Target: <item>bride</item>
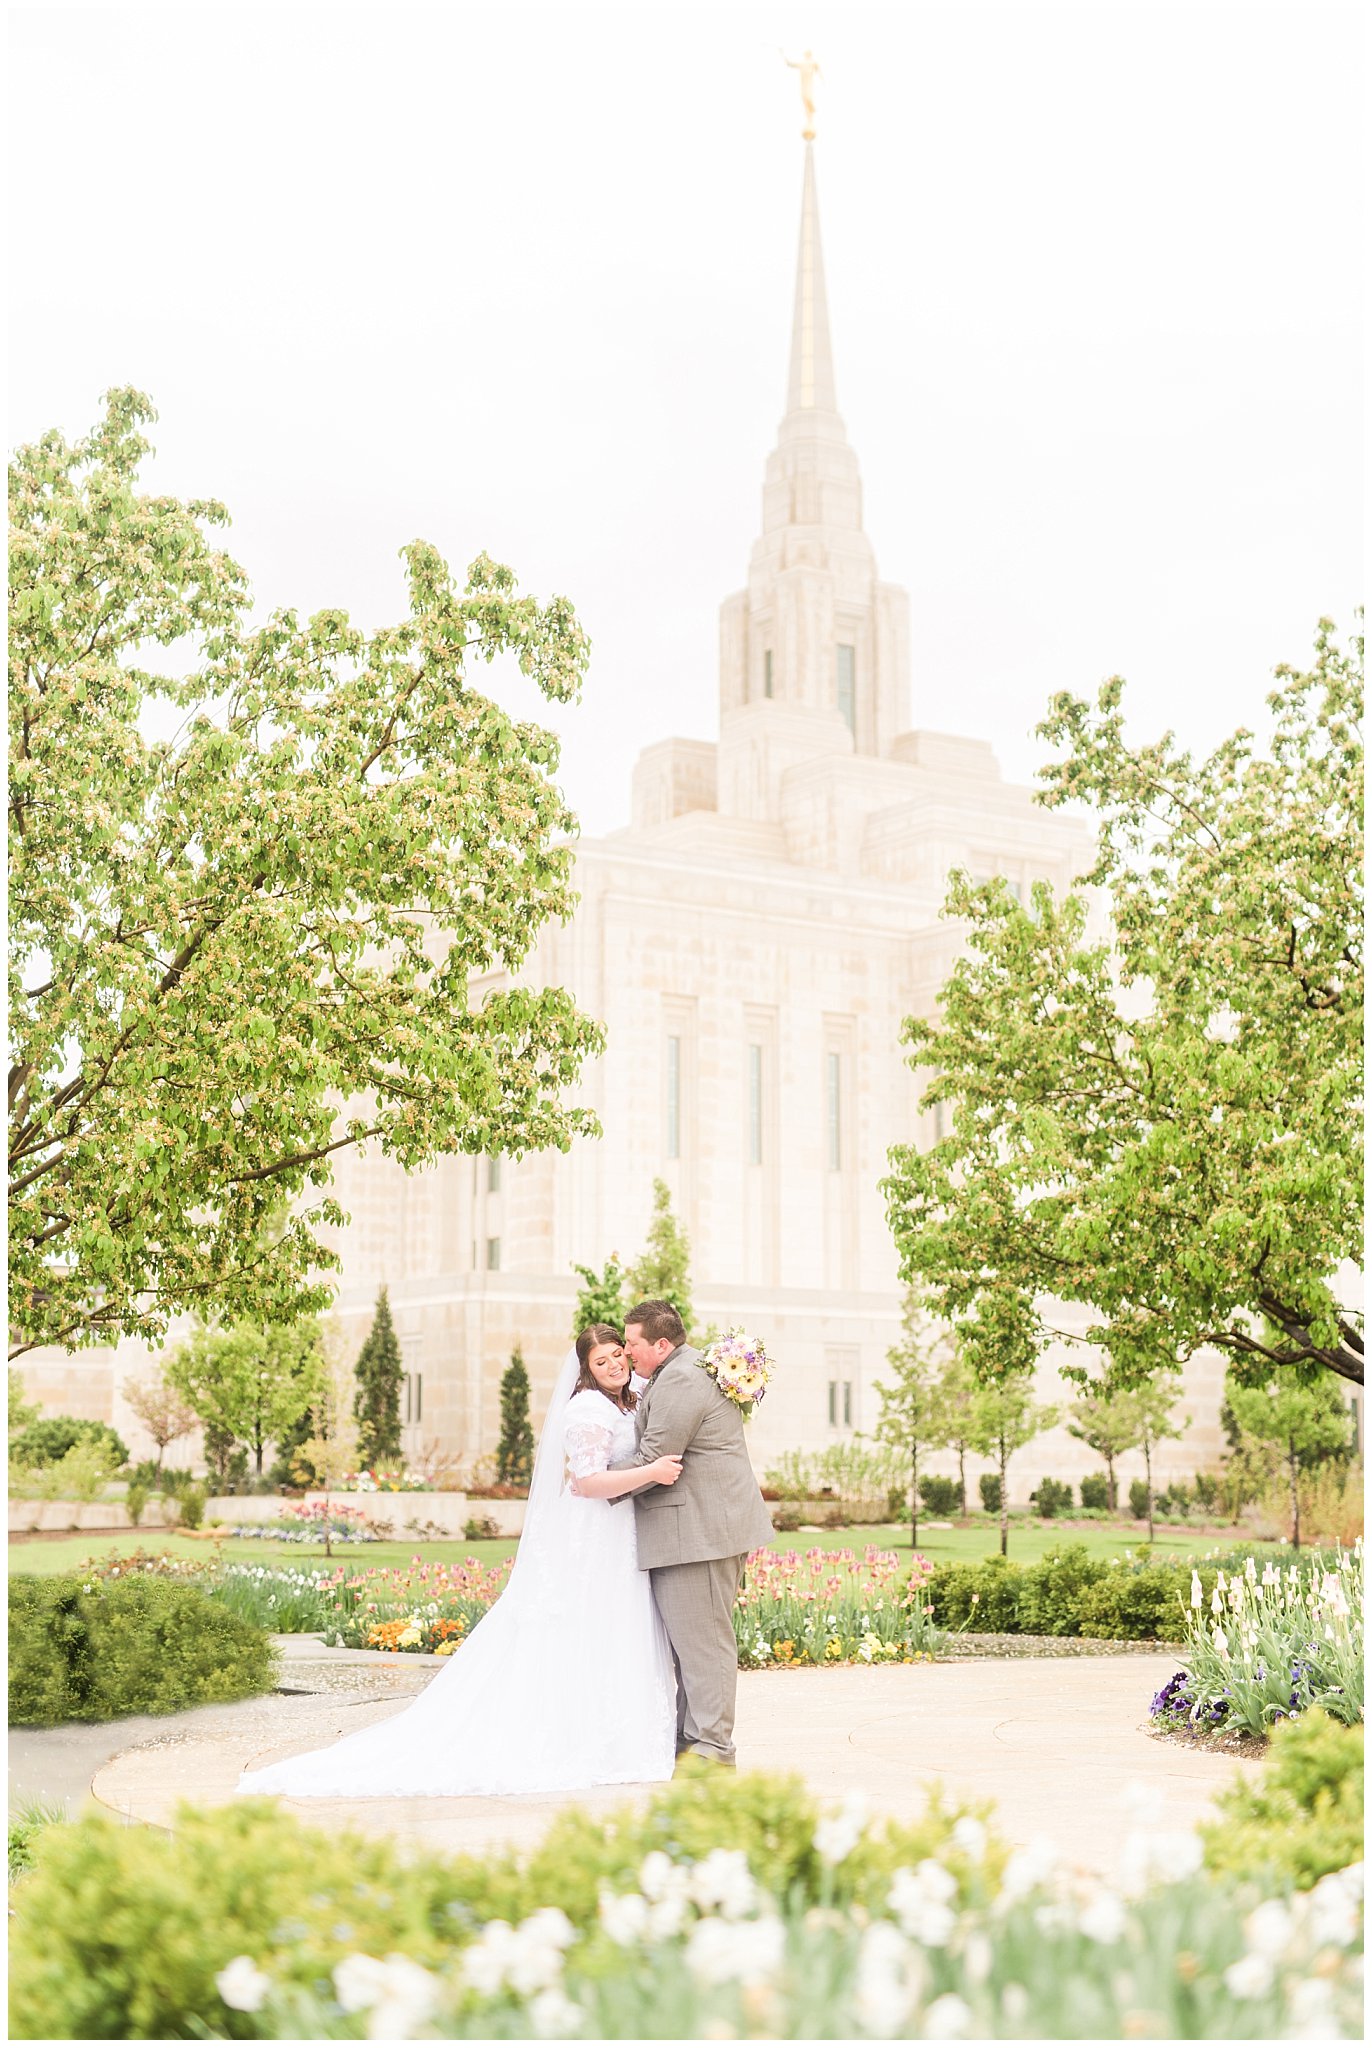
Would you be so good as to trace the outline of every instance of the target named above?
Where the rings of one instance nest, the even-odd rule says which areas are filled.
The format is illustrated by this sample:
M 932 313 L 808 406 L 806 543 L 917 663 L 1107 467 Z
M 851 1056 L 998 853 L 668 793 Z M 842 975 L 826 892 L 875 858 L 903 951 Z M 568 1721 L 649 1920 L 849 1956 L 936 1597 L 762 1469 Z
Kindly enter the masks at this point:
M 343 1798 L 531 1793 L 671 1778 L 676 1725 L 674 1666 L 647 1572 L 638 1570 L 633 1512 L 615 1512 L 615 1498 L 649 1484 L 672 1485 L 682 1470 L 677 1456 L 616 1473 L 606 1468 L 635 1449 L 630 1363 L 618 1330 L 596 1323 L 584 1330 L 563 1363 L 542 1432 L 522 1538 L 507 1586 L 464 1644 L 406 1710 L 320 1750 L 296 1755 L 241 1775 L 238 1793 Z

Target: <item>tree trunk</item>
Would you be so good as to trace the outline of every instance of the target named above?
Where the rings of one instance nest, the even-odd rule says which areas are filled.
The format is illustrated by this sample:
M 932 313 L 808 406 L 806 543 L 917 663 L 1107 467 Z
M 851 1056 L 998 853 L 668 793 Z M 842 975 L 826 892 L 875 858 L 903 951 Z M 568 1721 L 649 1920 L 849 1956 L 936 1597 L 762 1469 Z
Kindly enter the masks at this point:
M 917 1550 L 918 1538 L 918 1452 L 917 1439 L 912 1439 L 912 1515 L 911 1519 L 912 1533 L 912 1551 Z
M 1298 1550 L 1301 1546 L 1300 1517 L 1298 1486 L 1298 1456 L 1294 1442 L 1289 1440 L 1289 1465 L 1293 1523 L 1293 1549 Z
M 1117 1510 L 1117 1486 L 1114 1467 L 1113 1455 L 1106 1454 L 1108 1489 L 1108 1498 L 1109 1510 L 1113 1515 Z
M 961 1442 L 958 1446 L 959 1470 L 959 1490 L 960 1512 L 961 1517 L 965 1518 L 967 1513 L 967 1502 L 965 1480 L 965 1447 Z
M 326 1556 L 331 1558 L 331 1526 L 329 1514 L 329 1505 L 326 1491 L 324 1503 L 325 1520 L 324 1525 L 324 1544 Z
M 999 1448 L 1000 1494 L 1000 1552 L 1002 1556 L 1008 1556 L 1008 1483 L 1007 1476 L 1008 1454 L 1006 1440 L 1001 1438 Z
M 1154 1507 L 1151 1474 L 1151 1442 L 1146 1436 L 1143 1443 L 1146 1467 L 1147 1515 L 1148 1527 L 1148 1542 L 1151 1547 L 1154 1541 Z

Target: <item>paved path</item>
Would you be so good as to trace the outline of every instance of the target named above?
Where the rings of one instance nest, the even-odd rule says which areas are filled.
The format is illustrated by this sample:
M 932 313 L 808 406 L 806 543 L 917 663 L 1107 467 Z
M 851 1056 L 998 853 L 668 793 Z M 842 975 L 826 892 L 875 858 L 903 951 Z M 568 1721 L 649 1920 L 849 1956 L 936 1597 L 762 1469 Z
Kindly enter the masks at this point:
M 1208 1813 L 1213 1796 L 1245 1767 L 1230 1757 L 1160 1742 L 1146 1732 L 1147 1701 L 1176 1666 L 1172 1654 L 1069 1660 L 983 1660 L 897 1667 L 741 1672 L 736 1740 L 744 1768 L 801 1773 L 815 1794 L 828 1802 L 860 1790 L 875 1812 L 914 1819 L 935 1779 L 953 1795 L 994 1800 L 1001 1830 L 1015 1844 L 1047 1833 L 1071 1864 L 1108 1873 L 1126 1832 L 1137 1824 L 1141 1788 L 1146 1788 L 1149 1830 L 1187 1829 Z M 275 1696 L 184 1716 L 95 1768 L 93 1790 L 100 1802 L 131 1819 L 166 1824 L 182 1798 L 213 1806 L 230 1799 L 241 1768 L 318 1746 L 398 1712 L 399 1702 L 377 1694 L 384 1677 L 354 1666 L 347 1682 L 371 1690 Z M 531 1846 L 557 1811 L 574 1804 L 597 1812 L 647 1797 L 647 1789 L 617 1787 L 556 1797 L 282 1801 L 301 1818 L 328 1828 L 350 1827 L 448 1851 Z M 384 1674 L 385 1684 L 418 1690 L 438 1660 L 407 1659 Z M 314 1681 L 305 1662 L 290 1667 L 300 1682 L 343 1683 L 343 1668 L 322 1669 L 333 1654 L 319 1653 Z

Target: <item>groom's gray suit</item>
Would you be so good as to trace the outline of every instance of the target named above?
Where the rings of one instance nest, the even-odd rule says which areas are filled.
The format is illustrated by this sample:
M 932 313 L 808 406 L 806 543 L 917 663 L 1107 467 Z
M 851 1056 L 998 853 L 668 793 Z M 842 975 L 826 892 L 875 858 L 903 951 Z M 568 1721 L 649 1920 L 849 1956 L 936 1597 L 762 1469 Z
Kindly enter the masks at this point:
M 627 1469 L 673 1454 L 684 1457 L 682 1475 L 669 1487 L 652 1484 L 634 1495 L 639 1566 L 647 1570 L 675 1657 L 678 1685 L 678 1746 L 732 1765 L 737 1662 L 733 1607 L 748 1552 L 772 1541 L 773 1529 L 745 1447 L 743 1413 L 719 1389 L 690 1346 L 682 1344 L 654 1371 L 636 1409 L 637 1452 L 616 1462 L 613 1469 Z

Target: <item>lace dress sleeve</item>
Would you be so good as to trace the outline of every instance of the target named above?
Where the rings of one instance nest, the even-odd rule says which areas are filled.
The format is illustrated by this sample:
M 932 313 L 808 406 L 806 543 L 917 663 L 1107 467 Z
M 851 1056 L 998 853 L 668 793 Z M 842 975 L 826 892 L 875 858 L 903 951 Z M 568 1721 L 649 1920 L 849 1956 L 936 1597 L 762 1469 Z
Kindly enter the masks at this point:
M 564 1427 L 564 1447 L 568 1470 L 572 1476 L 580 1478 L 608 1468 L 614 1437 L 614 1412 L 612 1406 L 600 1396 L 588 1391 L 569 1404 Z

